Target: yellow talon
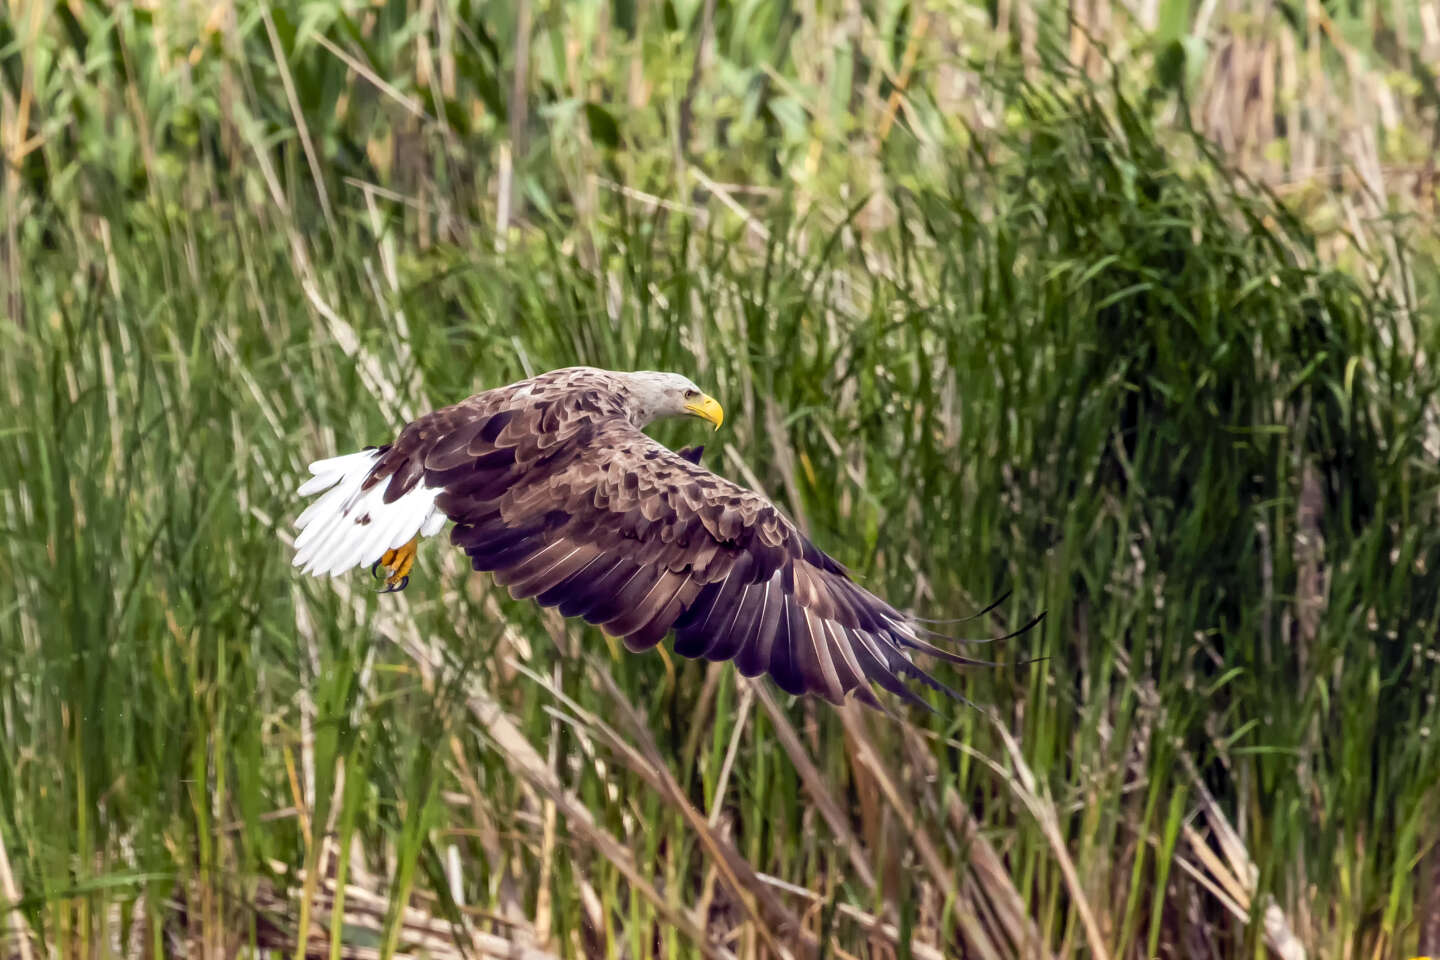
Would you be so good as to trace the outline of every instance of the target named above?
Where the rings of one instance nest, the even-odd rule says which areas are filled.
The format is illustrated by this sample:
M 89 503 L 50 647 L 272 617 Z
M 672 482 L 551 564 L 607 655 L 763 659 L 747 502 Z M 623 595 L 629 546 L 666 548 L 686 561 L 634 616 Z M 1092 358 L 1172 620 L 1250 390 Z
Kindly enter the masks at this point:
M 403 590 L 408 583 L 409 574 L 414 565 L 417 552 L 418 537 L 412 537 L 410 541 L 398 548 L 387 550 L 376 564 L 377 568 L 382 568 L 387 572 L 385 593 Z

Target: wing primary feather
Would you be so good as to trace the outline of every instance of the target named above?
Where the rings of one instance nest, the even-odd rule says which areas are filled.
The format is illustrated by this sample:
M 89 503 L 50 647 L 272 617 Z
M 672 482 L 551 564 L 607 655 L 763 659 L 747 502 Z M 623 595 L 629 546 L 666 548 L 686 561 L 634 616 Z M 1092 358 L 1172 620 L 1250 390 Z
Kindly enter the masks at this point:
M 558 599 L 558 611 L 566 617 L 584 616 L 595 606 L 609 596 L 618 585 L 637 571 L 633 562 L 623 557 L 605 557 L 599 569 L 586 571 L 584 578 L 578 578 L 567 589 L 563 583 L 556 591 L 565 590 L 566 595 Z
M 829 630 L 830 621 L 811 616 L 806 618 L 809 626 L 810 652 L 815 670 L 815 675 L 807 679 L 811 681 L 808 685 L 810 690 L 818 693 L 831 703 L 839 703 L 843 698 L 843 687 L 831 654 L 831 640 Z
M 637 618 L 638 622 L 623 631 L 625 646 L 632 652 L 640 652 L 654 646 L 663 638 L 679 609 L 676 600 L 691 583 L 687 575 L 672 573 L 667 577 L 662 577 L 646 602 L 643 616 Z M 615 626 L 616 631 L 620 632 L 620 626 Z
M 928 636 L 951 643 L 968 644 L 984 644 L 1000 642 L 1020 636 L 1032 629 L 1045 619 L 1047 612 L 1043 611 L 1033 616 L 1017 629 L 1003 635 L 994 637 L 957 637 L 924 627 L 924 624 L 931 623 L 963 622 L 975 619 L 995 607 L 995 603 L 979 614 L 964 618 L 956 618 L 952 620 L 939 620 L 911 617 L 907 618 L 909 625 Z
M 592 563 L 598 556 L 594 547 L 586 545 L 575 546 L 563 557 L 548 565 L 546 569 L 521 580 L 517 580 L 510 585 L 512 595 L 519 599 L 535 597 Z
M 698 616 L 683 626 L 677 623 L 677 629 L 687 630 L 693 629 L 697 635 L 704 636 L 708 625 L 722 605 L 721 600 L 727 596 L 727 588 L 732 581 L 733 572 L 723 579 L 707 587 L 708 601 L 703 604 L 697 603 L 694 609 Z
M 657 572 L 654 567 L 637 563 L 633 560 L 628 562 L 629 567 L 624 576 L 610 578 L 610 584 L 604 589 L 597 587 L 595 601 L 591 607 L 584 614 L 585 619 L 592 624 L 602 625 L 616 616 L 624 609 L 631 596 L 626 591 L 631 590 L 638 582 L 648 589 L 650 582 L 646 578 L 654 576 Z
M 502 570 L 524 559 L 548 543 L 545 532 L 560 525 L 563 519 L 553 516 L 560 511 L 553 511 L 545 516 L 527 522 L 500 528 L 500 532 L 483 539 L 478 532 L 463 537 L 462 545 L 470 556 L 475 570 Z
M 797 649 L 804 640 L 804 634 L 809 631 L 808 620 L 809 614 L 796 598 L 790 597 L 786 605 L 786 629 L 777 633 L 767 660 L 763 665 L 781 689 L 793 695 L 803 692 L 805 688 L 805 679 L 798 667 L 796 655 Z
M 542 606 L 549 607 L 559 605 L 571 596 L 577 586 L 588 578 L 593 579 L 608 571 L 618 562 L 617 558 L 600 553 L 596 553 L 581 566 L 570 572 L 563 578 L 554 584 L 540 591 L 534 599 Z
M 716 662 L 731 659 L 737 649 L 729 645 L 728 628 L 734 623 L 737 605 L 749 585 L 746 581 L 750 567 L 746 558 L 742 557 L 733 567 L 704 622 L 693 628 L 698 642 L 705 642 L 701 655 L 709 661 Z
M 550 545 L 552 541 L 548 540 L 546 534 L 542 531 L 512 542 L 503 550 L 486 555 L 486 563 L 491 571 L 503 575 L 503 571 L 526 561 L 536 553 Z
M 701 634 L 713 636 L 718 625 L 724 621 L 737 594 L 745 585 L 743 572 L 733 567 L 720 584 L 703 619 L 694 625 L 694 629 Z
M 676 621 L 674 625 L 676 637 L 674 647 L 676 653 L 691 659 L 698 658 L 703 654 L 708 637 L 704 628 L 729 578 L 728 573 L 725 578 L 705 585 Z
M 939 713 L 929 703 L 919 696 L 899 679 L 890 663 L 890 656 L 877 647 L 874 637 L 865 631 L 853 631 L 861 642 L 855 646 L 854 650 L 867 678 L 876 683 L 886 690 L 913 704 L 917 704 L 934 713 Z
M 755 644 L 763 662 L 770 658 L 778 639 L 779 628 L 783 620 L 788 614 L 789 599 L 783 591 L 781 574 L 777 571 L 768 582 L 770 588 L 764 610 L 758 622 L 751 642 Z
M 729 643 L 735 651 L 734 657 L 737 667 L 744 676 L 757 676 L 765 672 L 771 665 L 771 649 L 775 639 L 773 631 L 768 637 L 762 637 L 760 628 L 763 623 L 767 608 L 772 602 L 771 597 L 772 591 L 778 592 L 774 578 L 765 582 L 758 596 L 745 604 L 730 630 Z
M 897 645 L 925 653 L 954 664 L 966 666 L 998 666 L 998 663 L 966 657 L 943 649 L 916 636 L 907 635 L 904 624 L 890 627 L 889 634 Z
M 646 649 L 659 643 L 670 629 L 676 619 L 688 604 L 699 587 L 694 581 L 687 578 L 666 606 L 647 624 L 627 639 L 627 645 L 637 649 Z
M 831 592 L 838 607 L 849 615 L 848 621 L 842 620 L 846 625 L 874 632 L 884 629 L 889 606 L 853 581 L 831 579 L 834 588 Z
M 592 611 L 592 622 L 605 626 L 613 635 L 621 635 L 623 631 L 611 625 L 625 624 L 655 588 L 659 580 L 665 575 L 665 571 L 652 564 L 646 564 L 641 566 L 635 577 L 626 582 L 614 595 L 613 604 L 604 608 L 604 612 Z
M 606 629 L 615 636 L 626 637 L 643 626 L 664 607 L 683 584 L 685 577 L 657 567 L 656 576 L 645 591 L 624 607 L 616 617 L 605 623 Z
M 753 648 L 759 651 L 755 642 L 761 619 L 765 613 L 765 607 L 769 600 L 773 580 L 765 580 L 765 586 L 754 589 L 761 584 L 752 584 L 736 604 L 736 614 L 733 621 L 707 655 L 720 661 L 728 661 Z M 763 670 L 769 650 L 769 641 L 766 637 L 765 653 L 756 652 L 754 661 Z
M 981 618 L 998 608 L 1011 595 L 1012 590 L 1006 588 L 995 600 L 979 611 L 967 617 L 937 619 L 913 617 L 911 619 L 919 623 L 936 624 L 946 624 L 970 622 Z M 972 642 L 990 642 L 987 640 L 978 640 Z
M 846 691 L 864 686 L 868 689 L 864 672 L 856 658 L 854 650 L 854 641 L 851 635 L 851 630 L 840 624 L 831 623 L 826 625 L 834 639 L 833 650 L 839 653 L 840 661 L 836 664 L 837 674 L 843 668 L 848 677 L 841 677 L 842 689 Z
M 753 584 L 744 584 L 734 602 L 729 605 L 731 609 L 721 609 L 712 634 L 713 640 L 704 653 L 706 659 L 712 661 L 731 661 L 739 651 L 739 638 L 734 627 L 744 608 Z M 746 674 L 742 669 L 742 675 L 755 677 L 764 671 L 762 667 L 754 672 Z
M 562 562 L 580 549 L 566 540 L 557 538 L 549 541 L 539 550 L 528 556 L 521 561 L 507 567 L 496 570 L 493 576 L 495 583 L 502 586 L 513 587 L 537 576 L 541 576 L 550 571 L 555 564 Z M 512 595 L 520 599 L 512 590 Z
M 546 539 L 542 547 L 524 559 L 521 563 L 509 565 L 495 571 L 494 577 L 496 582 L 507 586 L 511 583 L 530 574 L 548 569 L 550 564 L 563 557 L 574 545 L 561 538 L 557 537 L 552 539 Z
M 758 668 L 759 672 L 763 672 L 768 664 L 770 651 L 773 644 L 773 634 L 762 641 L 760 631 L 767 609 L 772 602 L 773 579 L 764 583 L 757 595 L 752 595 L 731 629 L 733 643 L 737 649 L 736 660 L 748 657 Z

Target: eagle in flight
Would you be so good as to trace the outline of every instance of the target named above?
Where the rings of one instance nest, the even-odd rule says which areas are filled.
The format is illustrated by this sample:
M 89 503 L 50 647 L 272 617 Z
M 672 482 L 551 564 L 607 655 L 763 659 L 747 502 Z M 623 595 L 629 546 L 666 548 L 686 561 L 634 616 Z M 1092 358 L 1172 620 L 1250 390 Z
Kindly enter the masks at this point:
M 963 702 L 965 698 L 910 661 L 915 650 L 958 664 L 984 663 L 938 647 L 924 638 L 936 634 L 857 583 L 763 497 L 700 466 L 700 447 L 673 452 L 641 431 L 656 419 L 691 415 L 721 427 L 723 408 L 683 375 L 660 372 L 616 372 L 572 366 L 483 392 L 415 419 L 390 444 L 315 462 L 298 495 L 322 495 L 298 517 L 294 564 L 310 575 L 339 574 L 356 567 L 385 571 L 387 591 L 407 586 L 419 537 L 433 536 L 452 520 L 451 541 L 517 599 L 527 598 L 601 627 L 633 651 L 648 650 L 673 631 L 676 654 L 733 663 L 745 677 L 767 674 L 788 694 L 816 694 L 837 705 L 849 694 L 871 707 L 882 708 L 870 684 L 929 708 L 901 679 L 913 679 Z

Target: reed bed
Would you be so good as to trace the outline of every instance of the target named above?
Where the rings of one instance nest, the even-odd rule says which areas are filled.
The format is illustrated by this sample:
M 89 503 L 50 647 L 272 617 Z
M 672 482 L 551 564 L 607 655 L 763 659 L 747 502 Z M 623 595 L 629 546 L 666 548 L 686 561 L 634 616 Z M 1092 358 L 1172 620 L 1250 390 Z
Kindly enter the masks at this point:
M 1399 957 L 1440 950 L 1440 674 L 1434 169 L 1440 5 L 1140 2 L 825 4 L 420 0 L 302 5 L 76 2 L 13 4 L 0 20 L 4 320 L 0 338 L 0 897 L 7 956 L 572 957 Z M 1043 628 L 989 649 L 999 668 L 944 672 L 979 708 L 933 699 L 937 715 L 834 710 L 660 651 L 642 657 L 496 590 L 441 544 L 427 545 L 408 592 L 379 598 L 363 575 L 303 581 L 289 567 L 294 495 L 309 460 L 386 439 L 413 414 L 534 372 L 574 363 L 684 370 L 726 404 L 725 431 L 705 439 L 709 466 L 768 494 L 863 581 L 922 617 L 967 617 L 1006 594 L 992 614 L 954 630 L 993 636 L 1046 609 Z M 675 446 L 701 439 L 671 423 L 656 434 Z

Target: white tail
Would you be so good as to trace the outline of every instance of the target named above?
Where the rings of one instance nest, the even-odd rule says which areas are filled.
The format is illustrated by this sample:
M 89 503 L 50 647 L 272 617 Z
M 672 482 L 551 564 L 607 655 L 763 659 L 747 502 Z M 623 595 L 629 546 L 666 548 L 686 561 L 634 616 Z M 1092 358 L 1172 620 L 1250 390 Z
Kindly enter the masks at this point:
M 391 503 L 382 501 L 388 482 L 377 483 L 368 490 L 360 490 L 381 452 L 373 449 L 313 462 L 308 467 L 313 476 L 296 491 L 303 497 L 327 491 L 295 521 L 300 532 L 295 541 L 294 566 L 301 566 L 305 574 L 334 576 L 355 567 L 370 567 L 388 550 L 404 546 L 414 535 L 433 536 L 445 524 L 446 516 L 435 509 L 434 501 L 438 491 L 422 482 Z

